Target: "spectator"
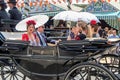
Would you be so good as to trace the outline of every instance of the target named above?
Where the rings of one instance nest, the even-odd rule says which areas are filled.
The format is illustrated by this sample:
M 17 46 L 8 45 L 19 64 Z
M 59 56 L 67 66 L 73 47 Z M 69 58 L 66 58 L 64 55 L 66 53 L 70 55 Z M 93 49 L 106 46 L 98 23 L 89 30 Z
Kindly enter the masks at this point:
M 113 30 L 112 34 L 113 33 L 111 36 L 108 36 L 108 39 L 113 38 L 119 38 L 119 36 L 117 34 L 116 30 Z
M 110 36 L 113 36 L 113 29 L 109 29 L 111 30 L 108 30 L 108 35 L 107 33 L 108 37 Z
M 22 20 L 22 16 L 21 12 L 17 9 L 16 4 L 17 2 L 14 0 L 10 0 L 8 1 L 8 5 L 10 8 L 9 12 L 10 16 L 10 19 L 18 21 Z M 16 25 L 11 25 L 12 31 L 16 31 L 15 26 Z
M 1 19 L 10 19 L 6 11 L 5 10 L 7 7 L 5 2 L 3 1 L 5 0 L 1 0 L 0 3 L 0 20 L 1 22 Z M 10 25 L 6 24 L 3 24 L 0 22 L 0 27 L 0 31 L 11 31 Z
M 86 38 L 86 35 L 82 34 L 81 31 L 81 27 L 75 26 L 73 26 L 71 32 L 68 36 L 67 40 L 82 40 Z
M 56 27 L 57 28 L 61 31 L 61 35 L 59 36 L 66 36 L 67 34 L 67 30 L 65 29 L 67 25 L 65 24 L 66 22 L 62 20 L 61 19 Z
M 88 37 L 92 38 L 96 38 L 100 37 L 98 31 L 99 27 L 96 21 L 97 20 L 91 20 L 90 25 L 88 25 Z
M 107 39 L 108 35 L 109 28 L 107 27 L 105 27 L 103 32 L 103 36 L 102 37 Z
M 77 27 L 73 26 L 70 33 L 69 34 L 67 38 L 67 40 L 74 40 L 74 34 L 76 31 L 75 27 L 76 28 Z
M 84 40 L 86 38 L 87 30 L 87 26 L 86 25 L 88 24 L 83 21 L 78 21 L 77 25 L 76 26 L 77 29 L 79 30 L 80 40 Z
M 79 36 L 80 39 L 78 40 L 84 40 L 86 38 L 86 34 L 81 27 L 77 26 L 76 27 L 76 32 L 78 32 L 77 38 Z
M 104 31 L 101 26 L 99 26 L 98 31 L 100 37 L 102 38 L 103 37 L 103 33 Z
M 87 35 L 87 23 L 85 23 L 85 22 L 81 20 L 82 21 L 79 20 L 77 24 L 78 27 L 80 27 L 81 32 L 79 32 L 85 35 Z
M 60 20 L 57 26 L 57 27 L 61 28 L 65 28 L 66 27 L 65 22 L 66 21 Z

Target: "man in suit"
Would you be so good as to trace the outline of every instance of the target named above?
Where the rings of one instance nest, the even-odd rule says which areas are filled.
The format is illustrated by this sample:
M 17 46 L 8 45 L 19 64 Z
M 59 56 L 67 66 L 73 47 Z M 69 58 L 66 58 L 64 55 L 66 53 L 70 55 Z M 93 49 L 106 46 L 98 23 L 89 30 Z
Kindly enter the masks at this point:
M 44 28 L 45 28 L 43 24 L 41 27 L 40 25 L 37 29 L 36 33 L 40 41 L 40 45 L 43 46 L 48 46 L 47 43 L 57 44 L 60 40 L 55 40 L 49 39 L 45 36 L 44 32 Z
M 7 12 L 5 10 L 7 7 L 5 2 L 3 1 L 5 0 L 0 0 L 0 27 L 0 31 L 11 31 L 10 25 L 8 24 L 4 24 L 1 22 L 3 18 L 4 19 L 8 19 L 6 20 L 10 19 Z
M 9 12 L 10 16 L 10 19 L 15 20 L 17 21 L 15 22 L 20 22 L 18 21 L 22 20 L 22 13 L 17 9 L 16 4 L 17 2 L 14 0 L 10 0 L 8 1 L 8 5 L 10 8 Z M 13 24 L 12 26 L 11 24 L 12 31 L 16 31 L 15 28 L 15 24 Z

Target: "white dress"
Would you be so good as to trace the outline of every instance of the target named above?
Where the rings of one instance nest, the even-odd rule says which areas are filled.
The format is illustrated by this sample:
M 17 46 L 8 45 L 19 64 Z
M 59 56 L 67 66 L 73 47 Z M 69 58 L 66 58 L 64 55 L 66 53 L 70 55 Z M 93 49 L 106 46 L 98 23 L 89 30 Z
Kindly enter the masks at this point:
M 38 46 L 36 40 L 35 39 L 33 40 L 30 39 L 29 42 L 30 40 L 30 45 L 34 46 Z

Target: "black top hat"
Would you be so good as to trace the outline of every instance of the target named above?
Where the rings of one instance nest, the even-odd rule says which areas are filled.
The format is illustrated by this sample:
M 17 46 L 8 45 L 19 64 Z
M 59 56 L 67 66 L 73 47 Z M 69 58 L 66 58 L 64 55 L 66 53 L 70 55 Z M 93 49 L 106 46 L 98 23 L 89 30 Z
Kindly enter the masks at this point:
M 16 0 L 10 0 L 6 3 L 17 3 Z
M 0 0 L 0 4 L 7 4 L 3 1 L 5 0 Z

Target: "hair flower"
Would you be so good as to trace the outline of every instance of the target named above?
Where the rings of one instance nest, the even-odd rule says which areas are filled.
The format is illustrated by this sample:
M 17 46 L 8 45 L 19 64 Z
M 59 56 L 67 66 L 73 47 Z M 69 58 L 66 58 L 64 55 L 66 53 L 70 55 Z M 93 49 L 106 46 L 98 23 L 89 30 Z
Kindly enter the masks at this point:
M 92 25 L 96 25 L 97 24 L 96 20 L 91 20 L 90 23 Z
M 36 25 L 36 22 L 33 20 L 29 20 L 25 23 L 28 25 L 32 25 L 30 24 Z

